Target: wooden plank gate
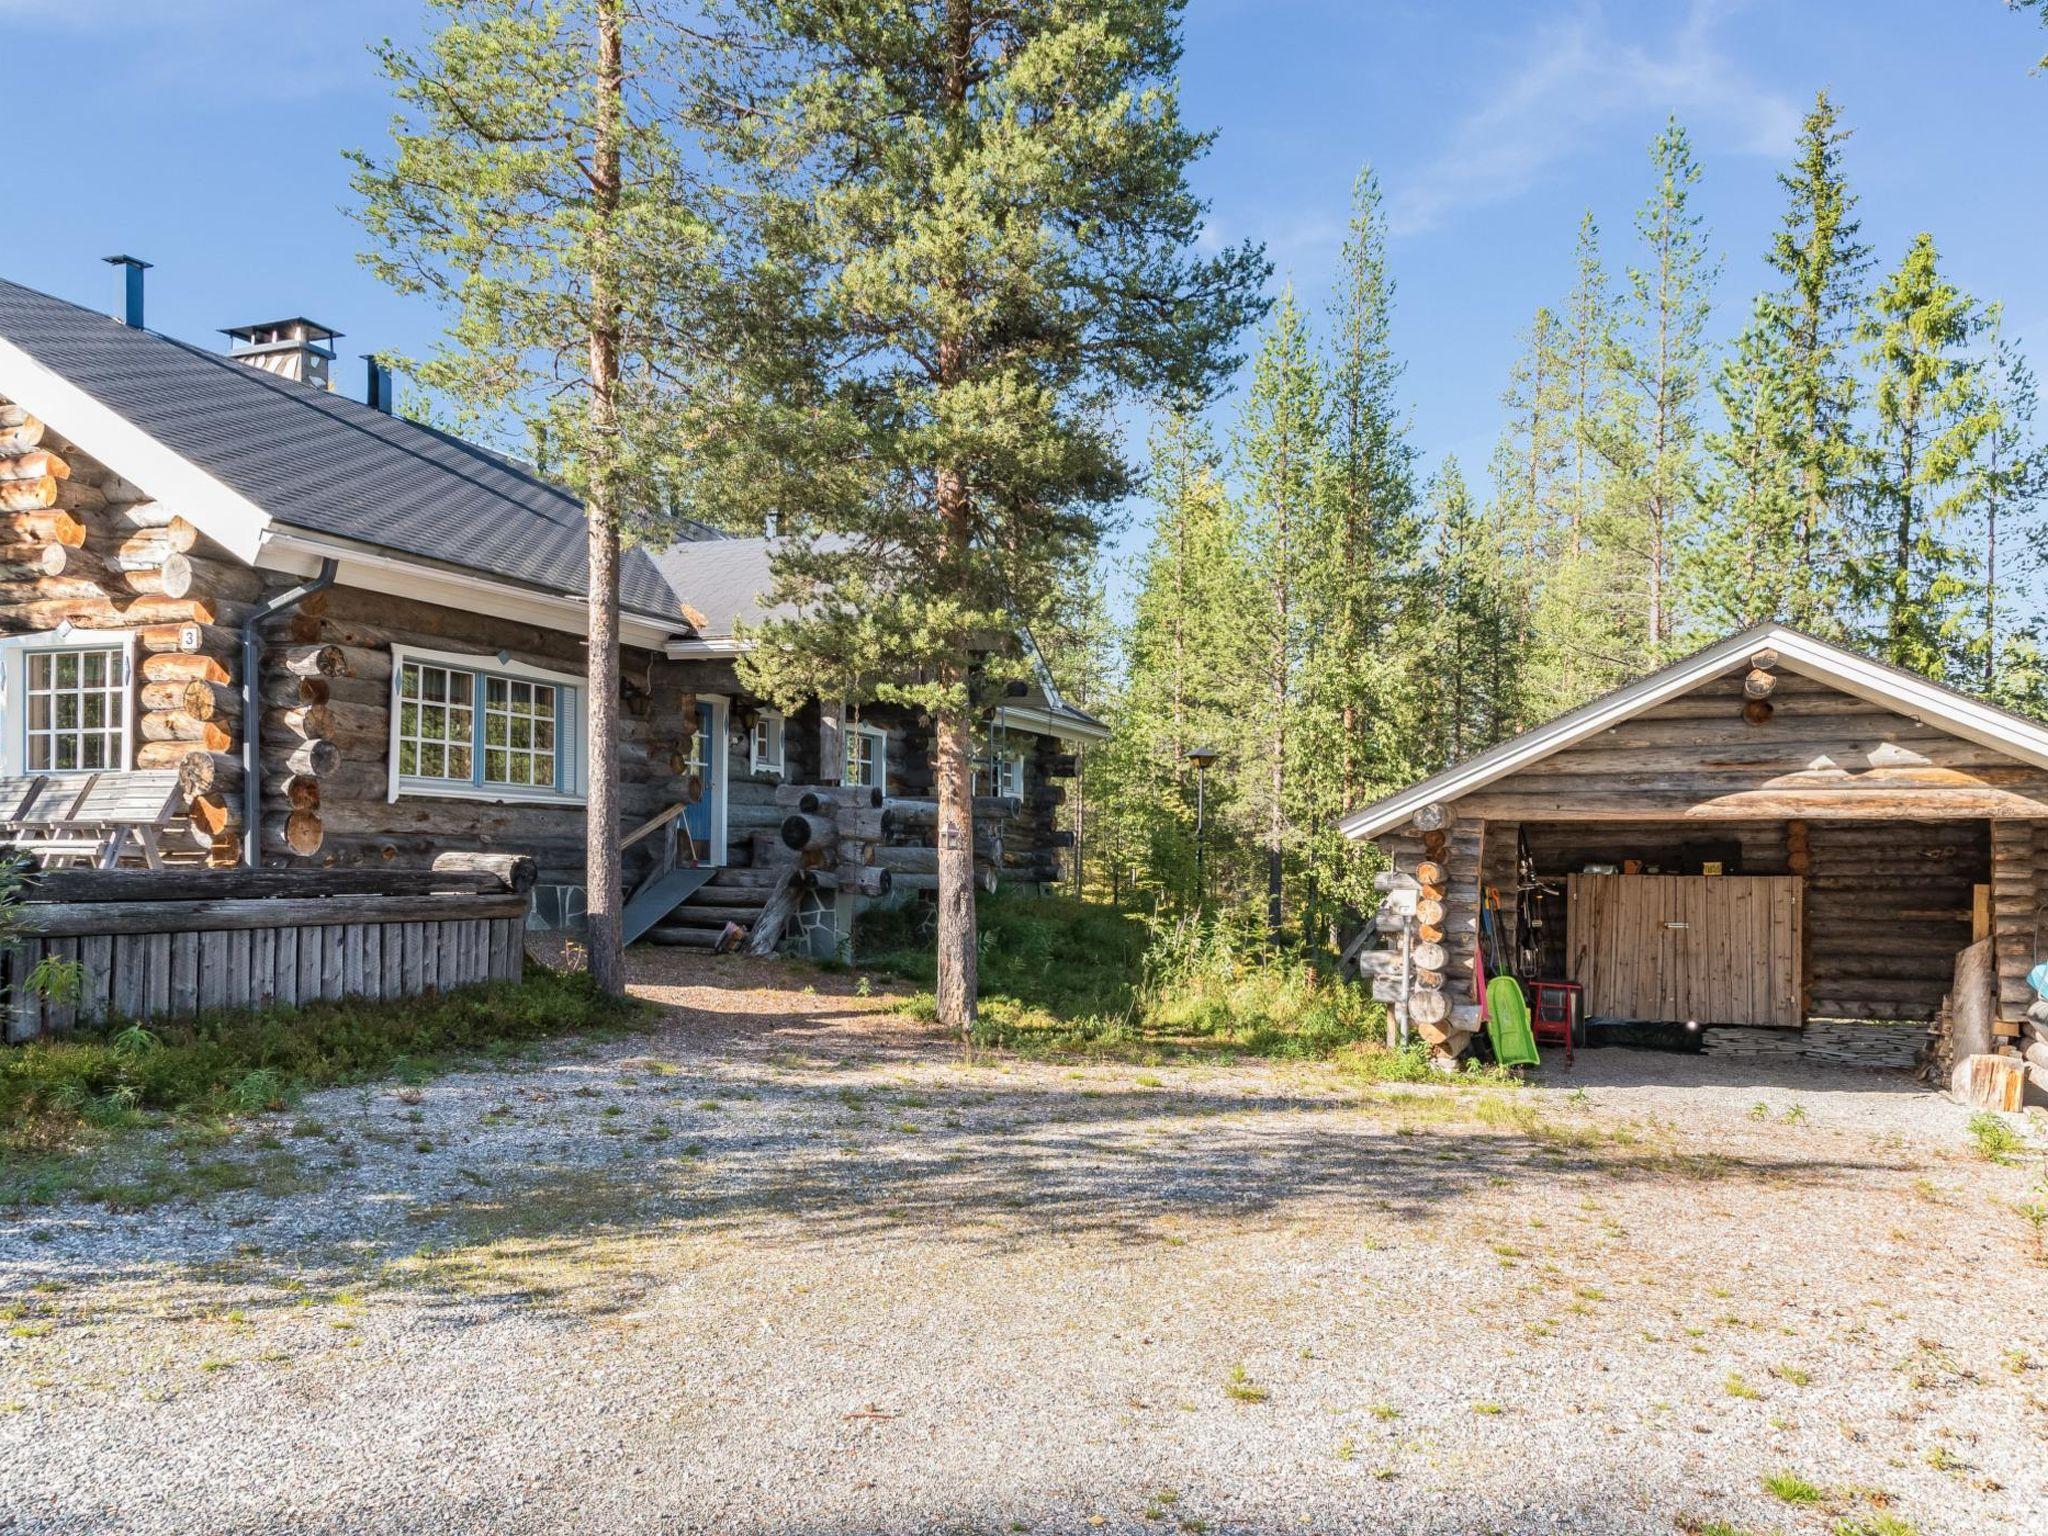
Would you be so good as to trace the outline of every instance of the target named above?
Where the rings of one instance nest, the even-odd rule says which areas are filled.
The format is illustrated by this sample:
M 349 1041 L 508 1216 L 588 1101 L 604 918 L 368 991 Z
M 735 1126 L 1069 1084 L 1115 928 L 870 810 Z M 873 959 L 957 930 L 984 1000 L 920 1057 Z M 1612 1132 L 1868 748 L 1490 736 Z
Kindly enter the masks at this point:
M 506 855 L 452 854 L 425 871 L 50 870 L 32 877 L 17 915 L 18 934 L 0 959 L 6 990 L 6 1040 L 16 1042 L 86 1024 L 183 1018 L 347 998 L 394 999 L 522 976 L 526 914 L 535 872 L 531 859 Z M 76 999 L 46 999 L 23 984 L 45 957 L 78 966 L 81 985 Z
M 1800 958 L 1802 880 L 1796 876 L 1571 875 L 1567 877 L 1568 950 L 1573 978 L 1583 986 L 1588 1017 L 1798 1028 L 1802 1023 Z

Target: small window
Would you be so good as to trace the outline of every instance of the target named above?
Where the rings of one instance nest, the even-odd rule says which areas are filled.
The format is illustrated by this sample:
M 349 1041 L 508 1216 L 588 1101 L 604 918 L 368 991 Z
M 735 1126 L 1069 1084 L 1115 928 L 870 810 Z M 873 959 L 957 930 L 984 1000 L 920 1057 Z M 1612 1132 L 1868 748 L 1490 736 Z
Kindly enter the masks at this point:
M 1020 753 L 1003 753 L 996 756 L 993 763 L 993 774 L 985 761 L 974 769 L 974 794 L 1021 799 L 1024 792 L 1024 756 Z
M 846 735 L 847 753 L 844 781 L 848 786 L 886 789 L 886 734 L 882 730 L 865 726 L 850 727 Z
M 771 774 L 780 778 L 784 773 L 784 720 L 781 714 L 771 711 L 763 711 L 756 717 L 751 738 L 751 771 L 756 774 Z
M 449 792 L 464 788 L 540 796 L 581 794 L 574 736 L 578 690 L 545 674 L 491 671 L 454 665 L 455 658 L 400 652 L 394 675 L 393 792 Z
M 128 690 L 126 649 L 69 647 L 26 652 L 26 713 L 25 766 L 31 771 L 111 770 L 125 767 Z

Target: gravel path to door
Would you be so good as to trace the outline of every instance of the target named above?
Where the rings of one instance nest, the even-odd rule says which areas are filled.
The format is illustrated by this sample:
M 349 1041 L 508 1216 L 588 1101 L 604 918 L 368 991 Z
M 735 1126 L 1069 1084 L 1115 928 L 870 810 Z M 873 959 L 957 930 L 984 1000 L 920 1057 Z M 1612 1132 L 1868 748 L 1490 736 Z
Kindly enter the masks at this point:
M 0 1214 L 0 1531 L 281 1533 L 1536 1532 L 2032 1533 L 2048 1530 L 2048 1275 L 2019 1212 L 2041 1171 L 1982 1159 L 1958 1111 L 1895 1075 L 1601 1051 L 1535 1089 L 1370 1087 L 1322 1066 L 967 1063 L 845 976 L 665 954 L 641 962 L 641 990 L 665 1008 L 659 1027 L 620 1041 L 551 1048 L 493 1069 L 321 1095 L 216 1147 L 161 1150 L 210 1189 L 134 1211 L 77 1203 Z

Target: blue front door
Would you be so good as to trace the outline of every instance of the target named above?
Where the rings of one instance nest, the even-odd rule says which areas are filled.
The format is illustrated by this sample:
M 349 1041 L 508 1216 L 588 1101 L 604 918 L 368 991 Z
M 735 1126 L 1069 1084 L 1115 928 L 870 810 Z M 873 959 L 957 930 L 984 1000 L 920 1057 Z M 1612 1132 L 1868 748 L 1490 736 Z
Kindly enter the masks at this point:
M 693 737 L 689 785 L 692 795 L 683 819 L 694 845 L 697 862 L 722 864 L 722 850 L 713 842 L 720 832 L 718 811 L 723 791 L 724 759 L 720 705 L 702 700 L 696 704 L 697 728 Z M 688 862 L 689 850 L 679 850 L 679 862 Z

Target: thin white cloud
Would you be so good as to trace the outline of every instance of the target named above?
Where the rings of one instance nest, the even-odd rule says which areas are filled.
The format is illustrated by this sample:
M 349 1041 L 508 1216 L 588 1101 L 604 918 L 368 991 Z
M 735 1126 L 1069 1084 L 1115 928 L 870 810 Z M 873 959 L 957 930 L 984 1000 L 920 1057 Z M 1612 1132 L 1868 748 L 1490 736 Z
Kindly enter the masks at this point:
M 1693 0 L 1678 28 L 1660 47 L 1619 37 L 1598 3 L 1587 3 L 1566 20 L 1544 24 L 1516 51 L 1525 62 L 1510 78 L 1489 88 L 1484 103 L 1459 123 L 1446 146 L 1419 172 L 1403 180 L 1390 198 L 1390 224 L 1399 234 L 1427 230 L 1456 210 L 1510 198 L 1616 123 L 1673 112 L 1717 144 L 1748 153 L 1777 156 L 1789 148 L 1801 120 L 1797 103 L 1753 79 L 1725 50 L 1718 33 L 1735 0 Z

